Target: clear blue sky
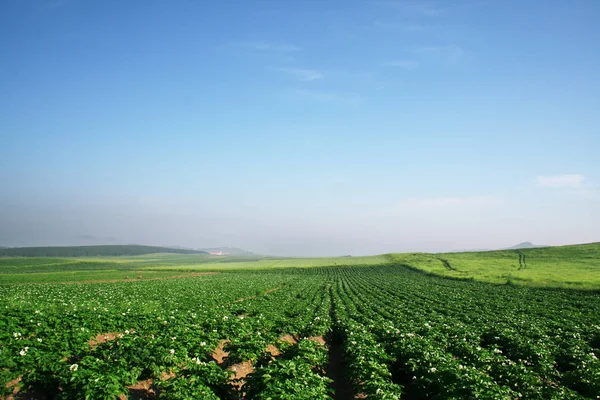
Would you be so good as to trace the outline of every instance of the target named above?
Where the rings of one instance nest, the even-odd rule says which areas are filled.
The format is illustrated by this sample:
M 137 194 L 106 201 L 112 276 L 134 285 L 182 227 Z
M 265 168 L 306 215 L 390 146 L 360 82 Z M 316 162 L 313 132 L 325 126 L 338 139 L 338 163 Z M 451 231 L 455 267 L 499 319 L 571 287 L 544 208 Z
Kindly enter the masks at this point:
M 105 241 L 198 247 L 224 245 L 279 255 L 366 254 L 399 251 L 503 247 L 527 240 L 546 245 L 600 241 L 600 3 L 596 1 L 513 1 L 489 0 L 439 1 L 366 0 L 362 1 L 183 1 L 3 0 L 0 7 L 0 245 L 76 244 L 86 234 Z

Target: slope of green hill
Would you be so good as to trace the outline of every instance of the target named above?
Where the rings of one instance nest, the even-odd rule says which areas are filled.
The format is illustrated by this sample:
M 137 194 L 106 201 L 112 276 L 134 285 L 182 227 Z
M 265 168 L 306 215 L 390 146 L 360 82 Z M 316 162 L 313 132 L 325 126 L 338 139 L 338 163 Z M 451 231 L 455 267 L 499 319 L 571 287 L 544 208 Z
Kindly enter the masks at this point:
M 193 254 L 209 254 L 202 251 L 153 246 L 135 245 L 97 245 L 93 246 L 78 246 L 44 247 L 28 247 L 0 249 L 0 256 L 11 257 L 79 257 L 102 256 L 131 256 L 158 253 Z
M 479 252 L 449 253 L 432 254 L 422 253 L 389 254 L 390 261 L 403 264 L 425 272 L 452 278 L 471 279 L 496 283 L 513 284 L 521 284 L 534 286 L 562 287 L 588 289 L 600 289 L 600 243 L 576 245 Z

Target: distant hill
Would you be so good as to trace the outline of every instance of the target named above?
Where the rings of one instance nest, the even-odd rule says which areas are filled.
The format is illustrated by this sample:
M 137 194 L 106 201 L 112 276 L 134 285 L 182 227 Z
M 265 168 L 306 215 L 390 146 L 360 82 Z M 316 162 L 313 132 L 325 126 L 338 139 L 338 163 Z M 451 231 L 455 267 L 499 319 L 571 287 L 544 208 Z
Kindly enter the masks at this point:
M 548 247 L 550 246 L 536 245 L 530 242 L 523 242 L 511 247 L 508 247 L 507 250 L 523 249 L 530 248 L 535 248 Z
M 204 251 L 210 253 L 216 253 L 221 252 L 225 255 L 247 255 L 252 254 L 254 253 L 239 248 L 229 247 L 215 247 L 211 248 L 203 248 L 199 250 Z
M 9 248 L 0 249 L 0 256 L 19 257 L 74 257 L 97 256 L 128 256 L 158 253 L 197 254 L 209 254 L 206 252 L 197 250 L 179 249 L 164 247 L 136 245 L 98 245 L 96 246 L 75 246 L 53 247 L 31 247 Z

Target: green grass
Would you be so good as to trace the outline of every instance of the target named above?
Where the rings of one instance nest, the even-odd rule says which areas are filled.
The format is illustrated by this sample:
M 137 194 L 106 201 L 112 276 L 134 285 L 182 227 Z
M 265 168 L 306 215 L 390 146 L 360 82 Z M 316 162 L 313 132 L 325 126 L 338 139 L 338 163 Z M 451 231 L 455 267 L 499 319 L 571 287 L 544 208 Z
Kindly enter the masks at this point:
M 116 257 L 82 257 L 74 258 L 26 257 L 0 258 L 0 283 L 59 282 L 116 280 L 136 277 L 140 274 L 161 278 L 166 278 L 191 272 L 216 271 L 261 270 L 291 268 L 304 268 L 330 266 L 362 266 L 388 264 L 403 264 L 424 272 L 451 278 L 466 279 L 502 284 L 512 284 L 541 287 L 554 287 L 591 290 L 600 290 L 600 243 L 531 249 L 461 253 L 408 253 L 361 257 L 299 258 L 278 258 L 253 255 L 235 256 L 210 256 L 194 254 L 152 254 Z
M 304 268 L 330 266 L 355 266 L 378 265 L 387 263 L 388 259 L 384 256 L 367 256 L 363 257 L 345 257 L 323 258 L 265 258 L 261 259 L 240 261 L 233 257 L 226 261 L 214 260 L 211 262 L 207 262 L 195 264 L 190 263 L 186 264 L 155 265 L 143 268 L 149 270 L 170 270 L 193 271 L 214 271 L 227 270 L 266 269 L 289 268 Z
M 158 254 L 118 257 L 90 257 L 72 258 L 30 257 L 0 258 L 0 283 L 37 283 L 118 280 L 123 279 L 127 276 L 134 278 L 141 274 L 145 277 L 167 278 L 192 272 L 278 269 L 285 268 L 301 268 L 342 265 L 373 265 L 384 264 L 388 259 L 384 256 L 324 258 L 277 258 L 252 255 L 236 256 L 210 256 L 191 254 Z
M 600 242 L 589 244 L 542 248 L 481 252 L 428 254 L 420 253 L 392 254 L 388 256 L 391 261 L 408 265 L 412 267 L 432 274 L 461 279 L 468 279 L 503 284 L 514 284 L 544 287 L 556 287 L 580 289 L 600 289 Z

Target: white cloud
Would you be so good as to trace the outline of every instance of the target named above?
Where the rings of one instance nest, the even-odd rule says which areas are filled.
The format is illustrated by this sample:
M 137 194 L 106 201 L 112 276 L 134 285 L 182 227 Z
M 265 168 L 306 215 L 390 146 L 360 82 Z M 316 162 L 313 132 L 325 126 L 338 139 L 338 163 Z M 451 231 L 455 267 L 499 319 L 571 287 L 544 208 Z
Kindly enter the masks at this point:
M 394 67 L 401 68 L 407 70 L 411 70 L 416 69 L 419 65 L 419 63 L 415 61 L 411 60 L 397 60 L 393 61 L 389 61 L 382 63 L 382 66 L 387 67 Z
M 296 79 L 302 81 L 313 81 L 323 79 L 324 75 L 319 71 L 310 69 L 296 68 L 278 68 L 277 71 L 283 72 L 292 76 Z
M 577 174 L 560 174 L 562 175 L 548 176 L 538 176 L 537 181 L 538 186 L 556 188 L 577 188 L 581 187 L 585 179 L 583 175 Z

